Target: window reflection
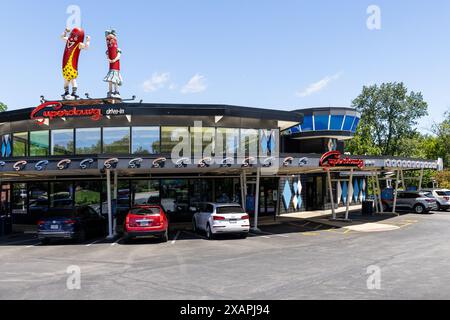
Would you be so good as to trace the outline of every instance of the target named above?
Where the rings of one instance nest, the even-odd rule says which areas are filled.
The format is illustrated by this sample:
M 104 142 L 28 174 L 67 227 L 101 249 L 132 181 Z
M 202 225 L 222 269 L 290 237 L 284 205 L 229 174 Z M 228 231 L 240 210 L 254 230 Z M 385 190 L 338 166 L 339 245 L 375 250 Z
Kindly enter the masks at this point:
M 214 155 L 214 144 L 216 139 L 215 134 L 215 128 L 190 127 L 191 143 L 193 155 L 199 154 L 203 156 L 203 155 L 208 156 Z
M 76 129 L 76 154 L 97 154 L 101 153 L 101 128 L 84 128 L 82 129 Z
M 239 129 L 229 128 L 217 128 L 216 145 L 216 155 L 225 155 L 229 157 L 233 157 L 237 154 L 238 150 L 239 142 Z
M 66 181 L 64 182 L 50 182 L 50 208 L 69 208 L 73 207 L 73 186 L 71 182 Z
M 189 144 L 189 127 L 161 127 L 161 152 L 170 154 L 174 148 L 176 146 L 183 142 L 188 146 Z
M 103 153 L 112 154 L 130 154 L 130 127 L 118 127 L 116 128 L 103 128 Z
M 101 195 L 101 189 L 100 191 L 101 184 L 97 181 L 83 181 L 75 183 L 75 206 L 89 206 L 98 213 L 100 213 Z
M 159 127 L 132 127 L 132 153 L 141 155 L 150 154 L 158 154 L 160 150 L 160 134 Z
M 65 129 L 63 130 L 53 130 L 51 139 L 52 143 L 52 155 L 72 155 L 74 152 L 74 129 Z
M 49 131 L 33 131 L 35 132 L 30 132 L 30 156 L 47 156 L 49 153 Z
M 13 136 L 13 156 L 16 157 L 27 156 L 28 154 L 28 134 L 27 132 L 23 132 L 21 133 L 14 133 Z
M 160 187 L 159 180 L 140 180 L 136 181 L 132 181 L 132 205 L 155 204 L 160 204 Z

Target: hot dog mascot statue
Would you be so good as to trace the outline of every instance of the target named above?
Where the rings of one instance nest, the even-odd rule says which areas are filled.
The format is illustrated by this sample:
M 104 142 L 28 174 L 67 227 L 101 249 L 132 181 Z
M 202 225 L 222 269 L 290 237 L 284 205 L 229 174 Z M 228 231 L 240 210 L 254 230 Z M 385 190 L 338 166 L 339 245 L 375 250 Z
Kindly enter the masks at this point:
M 121 98 L 118 88 L 122 85 L 123 81 L 120 72 L 120 67 L 121 51 L 118 47 L 117 34 L 115 30 L 106 30 L 105 34 L 107 46 L 107 51 L 106 53 L 109 64 L 109 73 L 105 76 L 104 81 L 109 83 L 109 91 L 107 95 L 108 98 Z
M 66 42 L 66 44 L 63 58 L 62 71 L 65 82 L 64 83 L 64 89 L 65 91 L 63 97 L 66 100 L 74 100 L 78 99 L 77 92 L 77 82 L 76 80 L 78 76 L 78 62 L 81 49 L 88 49 L 90 44 L 90 38 L 88 35 L 86 38 L 86 43 L 84 43 L 85 34 L 83 29 L 79 28 L 75 28 L 71 31 L 67 28 L 61 36 L 61 39 Z M 69 93 L 69 85 L 73 86 L 72 87 L 72 94 Z

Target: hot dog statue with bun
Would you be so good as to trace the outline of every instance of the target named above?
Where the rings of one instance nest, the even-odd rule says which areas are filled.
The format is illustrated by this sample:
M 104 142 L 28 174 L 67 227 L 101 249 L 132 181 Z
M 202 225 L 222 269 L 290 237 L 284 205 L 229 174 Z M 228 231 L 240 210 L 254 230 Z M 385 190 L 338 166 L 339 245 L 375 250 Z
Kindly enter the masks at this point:
M 76 79 L 78 78 L 78 66 L 79 56 L 82 49 L 88 49 L 90 44 L 90 37 L 86 35 L 86 42 L 84 43 L 85 34 L 83 29 L 79 28 L 75 28 L 71 31 L 66 28 L 64 32 L 61 36 L 61 39 L 66 42 L 62 66 L 62 71 L 64 79 L 64 91 L 63 99 L 68 100 L 75 100 L 79 98 L 77 94 L 77 83 Z M 70 94 L 69 89 L 70 84 L 72 87 L 72 94 Z
M 107 30 L 105 33 L 106 41 L 107 45 L 107 49 L 106 53 L 109 64 L 109 73 L 105 76 L 104 81 L 109 83 L 109 91 L 107 95 L 108 98 L 121 98 L 119 91 L 119 87 L 124 82 L 120 73 L 120 62 L 122 51 L 118 48 L 117 35 L 116 30 Z

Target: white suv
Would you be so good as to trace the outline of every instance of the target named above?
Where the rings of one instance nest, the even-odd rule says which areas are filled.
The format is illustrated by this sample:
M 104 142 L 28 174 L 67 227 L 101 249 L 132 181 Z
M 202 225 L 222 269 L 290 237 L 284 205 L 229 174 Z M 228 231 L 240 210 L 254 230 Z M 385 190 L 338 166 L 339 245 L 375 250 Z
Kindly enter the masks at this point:
M 450 190 L 446 189 L 429 189 L 427 190 L 422 190 L 424 191 L 428 191 L 432 193 L 432 194 L 435 198 L 437 202 L 438 209 L 439 211 L 444 210 L 446 210 L 450 208 Z
M 205 232 L 208 239 L 213 239 L 215 235 L 219 234 L 230 233 L 242 235 L 242 238 L 246 238 L 250 230 L 250 220 L 249 216 L 242 208 L 239 204 L 229 203 L 230 204 L 214 203 L 205 203 L 198 206 L 197 211 L 194 215 L 192 223 L 194 232 L 203 231 Z

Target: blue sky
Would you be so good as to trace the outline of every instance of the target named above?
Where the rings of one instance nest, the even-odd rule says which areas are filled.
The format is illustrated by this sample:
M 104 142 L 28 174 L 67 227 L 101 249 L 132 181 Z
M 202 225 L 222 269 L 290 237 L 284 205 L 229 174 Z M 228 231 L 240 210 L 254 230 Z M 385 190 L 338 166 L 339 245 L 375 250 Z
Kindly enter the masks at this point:
M 425 1 L 398 0 L 394 1 L 365 0 L 273 1 L 212 0 L 118 1 L 10 1 L 0 0 L 0 37 L 1 41 L 0 68 L 0 100 L 13 109 L 36 106 L 42 93 L 49 99 L 57 99 L 62 92 L 61 62 L 64 44 L 59 38 L 69 16 L 66 12 L 68 6 L 74 4 L 81 8 L 82 26 L 92 38 L 91 49 L 82 53 L 80 63 L 79 92 L 89 92 L 94 98 L 106 95 L 106 85 L 101 81 L 107 72 L 104 31 L 112 26 L 119 31 L 119 45 L 123 51 L 122 72 L 125 82 L 121 92 L 124 97 L 134 95 L 147 102 L 190 103 L 220 103 L 289 110 L 314 106 L 348 106 L 361 91 L 363 85 L 393 81 L 403 81 L 410 90 L 421 91 L 429 105 L 430 116 L 420 121 L 419 130 L 426 131 L 450 106 L 450 2 L 445 0 Z M 378 5 L 381 10 L 381 30 L 369 30 L 366 25 L 368 5 Z

